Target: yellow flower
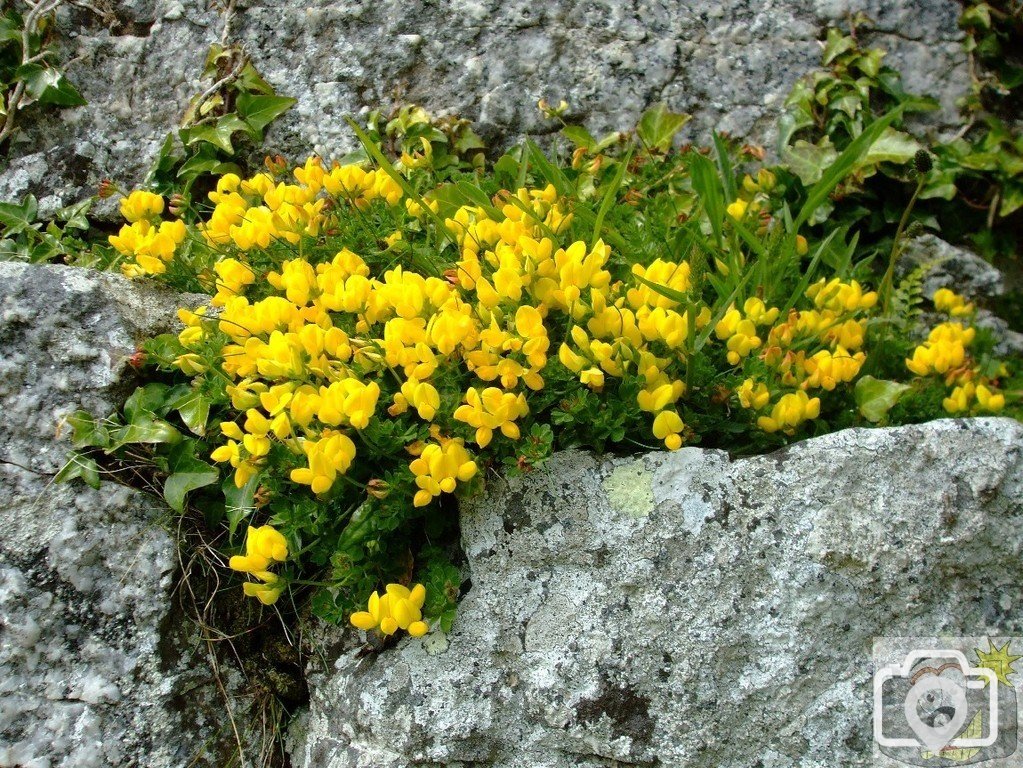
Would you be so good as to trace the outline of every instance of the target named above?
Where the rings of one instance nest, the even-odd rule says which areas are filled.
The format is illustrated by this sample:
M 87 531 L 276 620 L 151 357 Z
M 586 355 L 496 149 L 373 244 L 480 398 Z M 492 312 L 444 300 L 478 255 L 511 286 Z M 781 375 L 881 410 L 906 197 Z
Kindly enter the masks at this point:
M 273 605 L 279 598 L 285 587 L 285 582 L 275 575 L 270 573 L 256 574 L 257 578 L 266 579 L 265 583 L 251 582 L 246 582 L 242 585 L 244 595 L 257 598 L 263 605 Z
M 429 626 L 422 618 L 422 610 L 426 595 L 425 587 L 421 584 L 415 584 L 411 590 L 403 585 L 391 583 L 387 585 L 383 596 L 374 590 L 368 601 L 367 610 L 353 613 L 349 619 L 352 625 L 365 631 L 377 629 L 383 634 L 388 636 L 392 635 L 399 629 L 405 630 L 413 637 L 421 637 L 429 631 Z
M 529 413 L 529 409 L 524 395 L 505 392 L 495 387 L 488 387 L 481 392 L 474 388 L 467 390 L 465 398 L 467 404 L 459 407 L 454 414 L 454 418 L 476 428 L 475 441 L 481 447 L 486 447 L 491 441 L 494 430 L 499 430 L 508 438 L 516 440 L 520 437 L 520 431 L 514 420 Z
M 269 524 L 262 526 L 250 526 L 247 532 L 246 545 L 246 554 L 233 556 L 229 562 L 230 568 L 234 570 L 254 574 L 266 572 L 273 563 L 286 561 L 288 556 L 288 548 L 287 541 L 283 535 Z
M 727 206 L 726 211 L 730 217 L 737 220 L 741 220 L 745 215 L 749 206 L 747 202 L 741 199 L 738 199 Z
M 939 311 L 945 312 L 954 317 L 962 317 L 972 315 L 975 309 L 974 303 L 966 301 L 964 297 L 947 288 L 943 288 L 936 291 L 932 299 L 935 307 Z
M 676 412 L 664 410 L 657 415 L 653 424 L 653 433 L 655 437 L 663 441 L 669 450 L 677 450 L 682 444 L 680 433 L 684 430 L 685 426 L 681 418 Z
M 757 423 L 760 428 L 766 432 L 772 433 L 780 430 L 788 434 L 793 434 L 796 428 L 805 421 L 817 418 L 820 412 L 820 398 L 809 398 L 805 391 L 783 395 L 773 408 L 770 416 L 762 416 L 758 418 Z
M 346 473 L 355 458 L 356 450 L 354 443 L 344 433 L 332 430 L 324 430 L 318 440 L 302 439 L 301 445 L 309 466 L 293 469 L 290 474 L 290 479 L 297 484 L 308 485 L 315 494 L 324 494 L 332 487 L 338 476 Z
M 466 482 L 477 474 L 477 466 L 464 446 L 461 438 L 445 440 L 442 444 L 431 443 L 425 446 L 419 456 L 410 463 L 410 468 L 415 476 L 416 484 L 419 489 L 414 498 L 414 506 L 425 506 L 442 493 L 450 493 L 455 490 L 456 482 Z
M 127 221 L 133 223 L 148 218 L 160 215 L 164 209 L 164 200 L 160 195 L 142 190 L 136 190 L 120 200 L 120 213 Z
M 762 382 L 755 382 L 753 378 L 748 378 L 742 384 L 737 391 L 741 406 L 746 409 L 758 410 L 766 406 L 770 400 L 770 394 L 766 385 Z

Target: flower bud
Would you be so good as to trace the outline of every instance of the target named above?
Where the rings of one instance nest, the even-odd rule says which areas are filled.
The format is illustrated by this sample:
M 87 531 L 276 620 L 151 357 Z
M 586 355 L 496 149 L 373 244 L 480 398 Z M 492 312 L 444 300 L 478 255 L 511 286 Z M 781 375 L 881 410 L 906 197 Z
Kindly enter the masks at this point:
M 925 174 L 932 170 L 933 166 L 933 161 L 930 153 L 923 149 L 917 151 L 914 157 L 914 165 L 918 173 Z
M 117 186 L 111 179 L 102 179 L 98 185 L 97 194 L 100 199 L 106 199 L 114 195 L 117 191 Z
M 287 167 L 287 162 L 279 153 L 272 158 L 270 156 L 266 156 L 263 162 L 270 173 L 276 175 L 283 173 Z
M 367 493 L 377 499 L 385 499 L 389 494 L 390 490 L 389 485 L 386 481 L 379 479 L 372 479 L 367 485 Z
M 171 195 L 169 199 L 168 210 L 171 215 L 178 217 L 182 216 L 188 205 L 185 196 L 179 193 L 176 193 Z

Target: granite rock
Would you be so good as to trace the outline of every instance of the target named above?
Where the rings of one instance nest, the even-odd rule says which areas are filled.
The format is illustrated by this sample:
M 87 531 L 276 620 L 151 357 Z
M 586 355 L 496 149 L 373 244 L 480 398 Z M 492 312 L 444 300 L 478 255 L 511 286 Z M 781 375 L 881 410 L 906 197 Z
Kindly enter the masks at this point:
M 695 116 L 685 135 L 705 142 L 712 128 L 772 144 L 774 125 L 793 82 L 818 65 L 825 27 L 860 10 L 874 18 L 878 31 L 866 38 L 889 49 L 888 62 L 905 70 L 908 88 L 935 95 L 943 106 L 929 127 L 939 133 L 958 123 L 956 100 L 968 91 L 970 83 L 957 22 L 958 5 L 927 0 L 737 0 L 682 2 L 587 0 L 354 0 L 340 4 L 329 0 L 240 1 L 233 13 L 228 39 L 242 43 L 259 70 L 280 93 L 297 97 L 297 105 L 272 127 L 266 149 L 299 158 L 313 151 L 329 158 L 351 151 L 354 140 L 342 117 L 389 104 L 419 103 L 437 114 L 453 113 L 473 120 L 492 146 L 505 146 L 524 134 L 544 135 L 557 129 L 535 109 L 539 97 L 570 102 L 570 116 L 598 132 L 631 128 L 644 108 L 658 100 Z M 11 165 L 0 177 L 0 200 L 35 192 L 45 213 L 90 193 L 101 178 L 110 176 L 127 186 L 137 183 L 200 86 L 197 79 L 210 44 L 222 40 L 225 4 L 190 0 L 108 0 L 104 3 L 65 5 L 57 21 L 70 76 L 88 101 L 88 106 L 27 115 L 11 153 Z
M 80 483 L 54 484 L 53 477 L 66 460 L 69 445 L 59 437 L 63 415 L 79 407 L 104 415 L 118 408 L 133 386 L 129 359 L 145 336 L 172 329 L 180 296 L 128 282 L 121 277 L 72 268 L 0 263 L 0 518 L 4 533 L 0 541 L 0 767 L 5 768 L 93 768 L 143 765 L 155 768 L 219 765 L 231 749 L 230 724 L 193 625 L 175 610 L 171 592 L 178 564 L 177 549 L 166 527 L 170 512 L 155 498 L 113 482 L 94 490 Z M 238 691 L 239 681 L 225 672 L 228 690 Z
M 311 712 L 292 732 L 292 764 L 306 768 L 404 768 L 415 765 L 502 768 L 593 768 L 617 765 L 712 765 L 727 768 L 871 764 L 871 648 L 875 636 L 1019 635 L 1023 597 L 1023 425 L 994 417 L 874 430 L 849 430 L 811 439 L 770 455 L 732 460 L 724 452 L 694 448 L 603 460 L 584 453 L 559 453 L 533 475 L 492 483 L 487 495 L 461 510 L 462 540 L 471 585 L 450 634 L 403 641 L 375 655 L 344 647 L 313 673 Z

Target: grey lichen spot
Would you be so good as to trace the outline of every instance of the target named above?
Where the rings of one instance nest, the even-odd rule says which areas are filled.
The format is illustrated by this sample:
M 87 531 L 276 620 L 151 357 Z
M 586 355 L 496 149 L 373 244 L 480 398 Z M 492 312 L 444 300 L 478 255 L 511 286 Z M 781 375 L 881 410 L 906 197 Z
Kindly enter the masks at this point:
M 635 518 L 645 517 L 649 515 L 654 505 L 651 474 L 640 460 L 616 467 L 604 480 L 602 485 L 613 508 L 619 513 Z

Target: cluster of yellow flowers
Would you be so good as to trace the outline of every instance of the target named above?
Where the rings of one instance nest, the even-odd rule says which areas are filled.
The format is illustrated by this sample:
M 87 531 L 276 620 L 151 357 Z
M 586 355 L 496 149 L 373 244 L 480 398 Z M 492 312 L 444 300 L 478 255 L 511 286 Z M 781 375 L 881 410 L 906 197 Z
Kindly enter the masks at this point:
M 375 199 L 385 199 L 389 205 L 396 205 L 402 197 L 401 187 L 383 171 L 366 171 L 358 164 L 336 165 L 326 170 L 319 158 L 311 157 L 304 166 L 294 169 L 295 184 L 277 180 L 270 173 L 264 172 L 244 180 L 232 173 L 222 175 L 210 197 L 216 208 L 200 229 L 210 245 L 232 244 L 243 251 L 256 247 L 267 248 L 272 241 L 283 240 L 296 245 L 304 235 L 317 237 L 325 219 L 325 210 L 329 201 L 345 201 L 363 210 Z
M 400 188 L 386 174 L 343 165 L 326 170 L 314 158 L 294 172 L 296 183 L 277 182 L 266 172 L 245 180 L 228 173 L 209 196 L 216 206 L 201 231 L 212 245 L 232 245 L 240 252 L 215 263 L 217 318 L 188 312 L 180 341 L 189 350 L 177 360 L 182 370 L 194 375 L 210 367 L 198 350 L 216 329 L 228 337 L 217 364 L 233 382 L 227 390 L 245 422 L 221 425 L 227 442 L 211 454 L 215 461 L 231 463 L 239 488 L 259 472 L 276 443 L 304 463 L 291 471 L 291 480 L 323 495 L 351 465 L 358 451 L 351 432 L 365 429 L 376 413 L 382 373 L 404 374 L 386 412 L 395 417 L 412 408 L 421 420 L 465 423 L 475 430 L 474 443 L 485 449 L 498 433 L 512 442 L 520 438 L 519 420 L 530 412 L 525 389 L 543 389 L 551 323 L 568 325 L 556 359 L 586 387 L 600 392 L 609 378 L 639 377 L 638 408 L 652 416 L 651 433 L 672 450 L 682 446 L 687 429 L 677 406 L 683 395 L 688 340 L 711 323 L 711 309 L 697 298 L 686 308 L 649 284 L 664 285 L 671 296 L 691 290 L 691 265 L 662 259 L 631 267 L 633 279 L 614 281 L 608 268 L 612 248 L 598 240 L 591 248 L 579 240 L 561 248 L 557 238 L 573 218 L 553 187 L 520 190 L 494 199 L 500 210 L 465 204 L 444 220 L 446 229 L 456 241 L 461 258 L 443 277 L 425 276 L 396 265 L 375 278 L 362 258 L 347 248 L 320 265 L 298 258 L 284 260 L 276 271 L 257 275 L 241 251 L 318 234 L 330 214 L 322 193 L 363 208 L 378 197 L 393 206 L 402 200 Z M 713 329 L 731 366 L 741 366 L 753 355 L 768 366 L 768 378 L 746 381 L 735 393 L 742 407 L 754 410 L 761 429 L 789 433 L 820 414 L 820 402 L 808 390 L 829 390 L 856 377 L 862 365 L 865 321 L 859 316 L 877 301 L 857 283 L 834 279 L 811 286 L 806 293 L 816 307 L 779 318 L 779 310 L 754 297 L 727 311 Z M 415 502 L 419 506 L 475 476 L 477 464 L 461 438 L 436 432 L 435 442 L 422 448 L 410 464 L 418 486 Z M 444 404 L 434 377 L 459 366 L 485 386 L 467 386 L 460 404 Z M 755 203 L 774 182 L 768 171 L 743 185 Z M 422 204 L 406 199 L 410 214 L 426 215 Z M 264 298 L 251 301 L 247 294 L 255 287 Z
M 147 191 L 135 190 L 120 201 L 120 212 L 129 223 L 121 227 L 118 235 L 110 235 L 109 242 L 117 251 L 128 259 L 122 263 L 121 270 L 128 277 L 164 274 L 178 247 L 186 239 L 187 229 L 184 221 L 177 219 L 169 221 L 161 220 L 160 216 L 164 210 L 164 201 L 161 196 Z
M 717 337 L 726 341 L 728 361 L 735 366 L 758 349 L 758 359 L 767 366 L 767 381 L 748 378 L 736 390 L 740 406 L 760 414 L 755 422 L 764 431 L 791 434 L 805 422 L 818 418 L 821 404 L 819 397 L 810 396 L 813 390 L 833 391 L 839 384 L 854 381 L 867 358 L 863 351 L 866 329 L 865 313 L 877 303 L 877 292 L 867 291 L 855 280 L 847 283 L 834 279 L 821 280 L 806 289 L 806 296 L 813 301 L 814 309 L 792 310 L 779 321 L 779 308 L 768 307 L 758 298 L 747 299 L 741 311 L 732 307 L 714 329 Z M 781 393 L 772 403 L 772 392 Z
M 616 253 L 602 240 L 570 241 L 571 206 L 552 185 L 498 193 L 489 204 L 441 205 L 433 193 L 410 200 L 390 174 L 353 165 L 324 166 L 315 157 L 293 171 L 293 183 L 266 171 L 246 179 L 227 173 L 209 195 L 215 209 L 197 228 L 216 257 L 213 309 L 182 310 L 178 367 L 191 377 L 211 372 L 225 379 L 235 418 L 220 423 L 223 440 L 210 456 L 231 467 L 240 489 L 269 467 L 285 467 L 289 481 L 325 497 L 346 475 L 387 416 L 430 427 L 405 446 L 414 507 L 424 507 L 480 473 L 474 451 L 515 444 L 530 425 L 532 393 L 544 389 L 546 380 L 575 381 L 581 391 L 626 390 L 654 438 L 675 451 L 693 435 L 683 419 L 696 336 L 717 369 L 731 368 L 738 385 L 718 386 L 715 402 L 732 401 L 764 432 L 790 435 L 822 415 L 822 395 L 857 380 L 866 361 L 867 320 L 879 297 L 855 280 L 819 279 L 790 310 L 769 305 L 760 290 L 715 313 L 694 285 L 693 266 L 682 258 L 629 264 L 632 254 Z M 353 209 L 383 211 L 397 209 L 417 233 L 428 216 L 439 225 L 439 237 L 458 249 L 448 269 L 415 271 L 403 263 L 410 250 L 399 231 L 379 241 L 386 267 L 378 272 L 347 246 L 328 259 L 305 257 L 304 240 L 332 231 Z M 973 364 L 967 351 L 975 331 L 956 320 L 939 325 L 905 363 L 916 376 L 942 375 L 953 390 L 945 401 L 947 411 L 999 410 L 1005 399 Z M 132 193 L 121 204 L 129 222 L 114 245 L 135 259 L 128 275 L 159 274 L 186 233 L 181 221 L 157 223 L 164 200 L 148 193 Z M 362 629 L 423 634 L 422 590 L 391 585 L 351 621 Z M 232 567 L 255 576 L 245 591 L 269 605 L 284 583 L 267 568 L 288 556 L 283 536 L 266 526 L 249 530 L 245 556 L 232 558 Z M 757 232 L 778 225 L 768 210 L 775 175 L 764 171 L 743 181 L 740 198 L 727 207 L 734 226 L 755 214 Z M 938 291 L 933 303 L 957 319 L 972 314 L 973 306 L 951 291 Z M 148 231 L 156 233 L 146 247 L 137 244 Z M 797 252 L 808 250 L 800 237 Z
M 976 336 L 976 329 L 959 321 L 946 321 L 932 328 L 926 340 L 915 348 L 911 357 L 905 360 L 907 369 L 921 377 L 936 375 L 942 377 L 951 391 L 943 401 L 943 407 L 950 414 L 977 412 L 996 413 L 1005 407 L 1005 397 L 996 388 L 990 379 L 982 375 L 980 366 L 970 357 L 969 349 Z M 955 318 L 970 318 L 975 310 L 973 303 L 949 289 L 943 288 L 935 292 L 932 300 L 936 309 Z M 1008 373 L 1002 365 L 1000 374 Z
M 385 593 L 381 596 L 376 590 L 372 593 L 368 601 L 367 611 L 354 612 L 350 618 L 351 624 L 365 631 L 377 629 L 386 636 L 392 635 L 399 629 L 407 631 L 411 637 L 421 637 L 429 631 L 429 626 L 422 618 L 422 608 L 425 602 L 426 590 L 422 584 L 415 584 L 412 589 L 399 584 L 391 583 L 386 586 Z
M 288 555 L 288 548 L 286 539 L 282 534 L 270 525 L 250 526 L 247 531 L 246 546 L 246 554 L 230 557 L 229 568 L 254 576 L 258 581 L 243 583 L 244 595 L 255 597 L 265 605 L 271 605 L 277 601 L 285 586 L 284 581 L 276 574 L 270 571 L 272 564 L 286 562 Z

